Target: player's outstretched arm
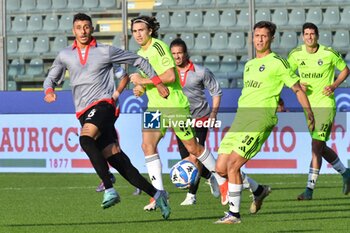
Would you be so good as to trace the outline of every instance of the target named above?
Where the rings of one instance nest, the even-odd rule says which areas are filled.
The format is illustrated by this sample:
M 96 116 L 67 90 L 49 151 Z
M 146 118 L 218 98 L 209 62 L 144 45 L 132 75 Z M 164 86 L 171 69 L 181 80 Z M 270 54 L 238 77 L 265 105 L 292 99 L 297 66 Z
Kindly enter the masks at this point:
M 314 116 L 312 111 L 310 103 L 305 93 L 299 83 L 298 81 L 297 83 L 292 86 L 292 89 L 296 96 L 299 102 L 303 108 L 307 115 L 307 121 L 308 127 L 310 131 L 313 131 L 315 126 Z

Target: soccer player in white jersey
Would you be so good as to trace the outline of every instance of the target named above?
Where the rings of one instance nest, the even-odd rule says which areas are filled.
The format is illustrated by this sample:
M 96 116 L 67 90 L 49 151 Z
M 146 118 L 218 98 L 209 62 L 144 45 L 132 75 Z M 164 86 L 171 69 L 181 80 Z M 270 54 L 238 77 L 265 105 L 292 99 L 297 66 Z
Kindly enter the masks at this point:
M 96 172 L 104 184 L 105 190 L 101 207 L 106 209 L 121 201 L 119 195 L 114 188 L 108 172 L 108 164 L 115 168 L 128 182 L 144 191 L 156 200 L 156 204 L 161 210 L 163 218 L 166 219 L 170 216 L 170 208 L 167 201 L 165 190 L 158 190 L 147 181 L 132 164 L 127 155 L 121 150 L 114 124 L 119 114 L 119 107 L 116 103 L 120 94 L 128 83 L 129 79 L 127 78 L 122 79 L 116 90 L 115 87 L 113 69 L 113 63 L 133 65 L 142 70 L 152 80 L 161 99 L 169 96 L 169 90 L 161 81 L 149 63 L 143 58 L 131 52 L 122 50 L 115 47 L 99 43 L 96 40 L 92 35 L 93 29 L 91 17 L 82 13 L 74 14 L 73 23 L 73 32 L 75 39 L 73 45 L 63 48 L 56 57 L 43 84 L 45 95 L 44 100 L 49 103 L 56 101 L 55 87 L 63 81 L 67 69 L 70 75 L 70 82 L 77 117 L 80 122 L 82 127 L 79 138 L 80 145 L 89 158 Z
M 271 51 L 271 44 L 273 40 L 276 29 L 276 24 L 266 21 L 260 21 L 254 25 L 253 42 L 256 53 L 256 57 L 245 64 L 243 77 L 244 85 L 241 95 L 238 102 L 238 109 L 231 127 L 222 140 L 218 152 L 219 156 L 216 165 L 216 171 L 223 176 L 228 176 L 229 204 L 229 211 L 220 219 L 214 222 L 220 224 L 236 224 L 241 223 L 240 208 L 241 195 L 243 187 L 240 171 L 241 167 L 258 153 L 274 127 L 277 123 L 277 118 L 276 114 L 279 97 L 284 85 L 290 87 L 296 95 L 297 99 L 304 109 L 306 113 L 310 129 L 313 130 L 314 126 L 314 122 L 313 113 L 307 98 L 299 83 L 299 77 L 291 70 L 287 61 Z M 254 194 L 254 199 L 259 199 L 264 193 L 264 189 L 258 189 Z
M 293 70 L 298 71 L 302 86 L 308 97 L 315 116 L 315 129 L 310 132 L 312 139 L 312 143 L 311 159 L 306 190 L 297 197 L 298 200 L 312 200 L 313 193 L 322 164 L 322 157 L 342 176 L 343 186 L 343 192 L 346 196 L 350 191 L 350 170 L 345 167 L 338 157 L 335 151 L 325 143 L 329 139 L 336 111 L 336 107 L 334 94 L 334 90 L 346 79 L 349 74 L 349 69 L 341 54 L 330 47 L 327 47 L 318 43 L 318 39 L 319 35 L 317 25 L 308 22 L 303 25 L 302 33 L 304 44 L 299 46 L 291 51 L 288 57 L 288 60 Z M 335 69 L 341 71 L 335 80 Z

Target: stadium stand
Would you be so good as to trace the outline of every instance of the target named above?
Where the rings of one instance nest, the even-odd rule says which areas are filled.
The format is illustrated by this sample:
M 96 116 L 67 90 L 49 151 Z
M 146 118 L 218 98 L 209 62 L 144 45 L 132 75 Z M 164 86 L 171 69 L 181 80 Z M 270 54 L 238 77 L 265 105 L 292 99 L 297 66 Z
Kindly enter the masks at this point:
M 201 64 L 208 62 L 210 57 L 219 55 L 219 59 L 213 59 L 218 64 L 209 64 L 216 67 L 218 77 L 228 79 L 230 87 L 239 87 L 243 86 L 242 77 L 243 65 L 247 59 L 249 42 L 248 38 L 250 26 L 249 22 L 248 1 L 240 0 L 129 0 L 128 5 L 129 18 L 142 14 L 156 16 L 161 25 L 159 33 L 161 38 L 168 44 L 175 38 L 179 36 L 185 41 L 193 58 Z M 58 51 L 62 48 L 72 43 L 74 38 L 71 32 L 71 23 L 73 14 L 80 9 L 92 15 L 95 31 L 94 35 L 99 41 L 123 48 L 124 35 L 122 34 L 121 5 L 121 0 L 8 0 L 6 4 L 6 20 L 8 61 L 8 68 L 14 59 L 24 58 L 27 74 L 32 60 L 40 57 L 43 61 L 44 67 L 48 68 Z M 312 22 L 319 26 L 320 32 L 319 43 L 334 47 L 345 56 L 350 47 L 348 26 L 350 21 L 350 2 L 343 0 L 312 0 L 308 1 L 300 0 L 255 0 L 255 21 L 271 20 L 279 26 L 271 47 L 283 56 L 287 55 L 291 48 L 301 43 L 300 35 L 301 31 L 301 26 L 305 21 Z M 131 51 L 136 51 L 139 47 L 128 32 L 127 41 Z M 234 63 L 232 70 L 226 72 L 229 68 L 225 59 L 231 59 Z M 24 85 L 17 83 L 16 88 L 21 89 Z M 15 80 L 20 83 L 20 78 Z

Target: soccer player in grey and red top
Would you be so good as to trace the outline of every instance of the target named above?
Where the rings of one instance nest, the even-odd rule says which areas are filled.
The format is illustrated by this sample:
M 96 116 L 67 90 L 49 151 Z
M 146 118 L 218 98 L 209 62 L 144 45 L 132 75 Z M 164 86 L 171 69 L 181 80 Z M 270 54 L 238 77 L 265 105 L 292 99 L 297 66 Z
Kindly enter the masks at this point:
M 56 99 L 54 88 L 63 81 L 66 69 L 69 71 L 73 97 L 77 117 L 81 123 L 82 127 L 79 139 L 81 147 L 88 156 L 92 164 L 98 175 L 104 183 L 105 189 L 103 201 L 101 207 L 107 208 L 112 206 L 120 201 L 120 197 L 113 187 L 108 171 L 108 163 L 113 167 L 127 180 L 133 185 L 141 189 L 155 199 L 158 207 L 160 208 L 164 219 L 168 218 L 170 214 L 170 209 L 167 202 L 165 191 L 156 190 L 139 172 L 131 163 L 129 158 L 120 148 L 114 124 L 119 114 L 119 108 L 117 108 L 115 103 L 128 82 L 130 78 L 122 79 L 116 91 L 115 88 L 113 70 L 113 63 L 133 65 L 142 70 L 152 81 L 159 93 L 162 97 L 166 97 L 170 94 L 168 88 L 164 86 L 150 64 L 143 58 L 131 52 L 122 50 L 115 47 L 98 43 L 92 35 L 93 29 L 91 17 L 82 13 L 77 13 L 73 19 L 73 32 L 75 40 L 72 46 L 69 46 L 61 50 L 55 59 L 43 84 L 45 92 L 45 96 L 44 100 L 49 103 L 54 102 Z

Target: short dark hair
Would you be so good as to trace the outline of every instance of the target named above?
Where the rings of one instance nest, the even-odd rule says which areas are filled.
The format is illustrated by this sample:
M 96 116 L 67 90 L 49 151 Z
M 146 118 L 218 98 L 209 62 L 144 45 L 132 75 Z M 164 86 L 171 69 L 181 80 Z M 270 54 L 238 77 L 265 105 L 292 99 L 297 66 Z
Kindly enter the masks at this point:
M 90 16 L 84 13 L 78 13 L 74 15 L 73 20 L 73 25 L 75 21 L 89 21 L 91 24 L 92 26 L 92 20 Z
M 253 29 L 255 30 L 257 28 L 267 28 L 269 31 L 272 38 L 275 34 L 276 30 L 276 24 L 273 23 L 269 21 L 260 21 L 255 24 Z
M 170 48 L 172 48 L 174 46 L 178 46 L 182 47 L 184 52 L 187 54 L 187 46 L 185 42 L 180 38 L 177 38 L 173 40 L 170 44 Z
M 314 24 L 310 22 L 305 22 L 307 23 L 304 23 L 302 28 L 303 32 L 302 30 L 303 34 L 304 34 L 305 29 L 313 29 L 315 32 L 316 36 L 320 36 L 319 35 L 318 27 Z
M 151 16 L 141 15 L 132 19 L 131 20 L 131 30 L 132 32 L 134 23 L 141 22 L 145 23 L 148 27 L 150 29 L 152 29 L 152 34 L 150 35 L 154 38 L 158 38 L 158 29 L 160 28 L 160 24 L 154 16 Z

